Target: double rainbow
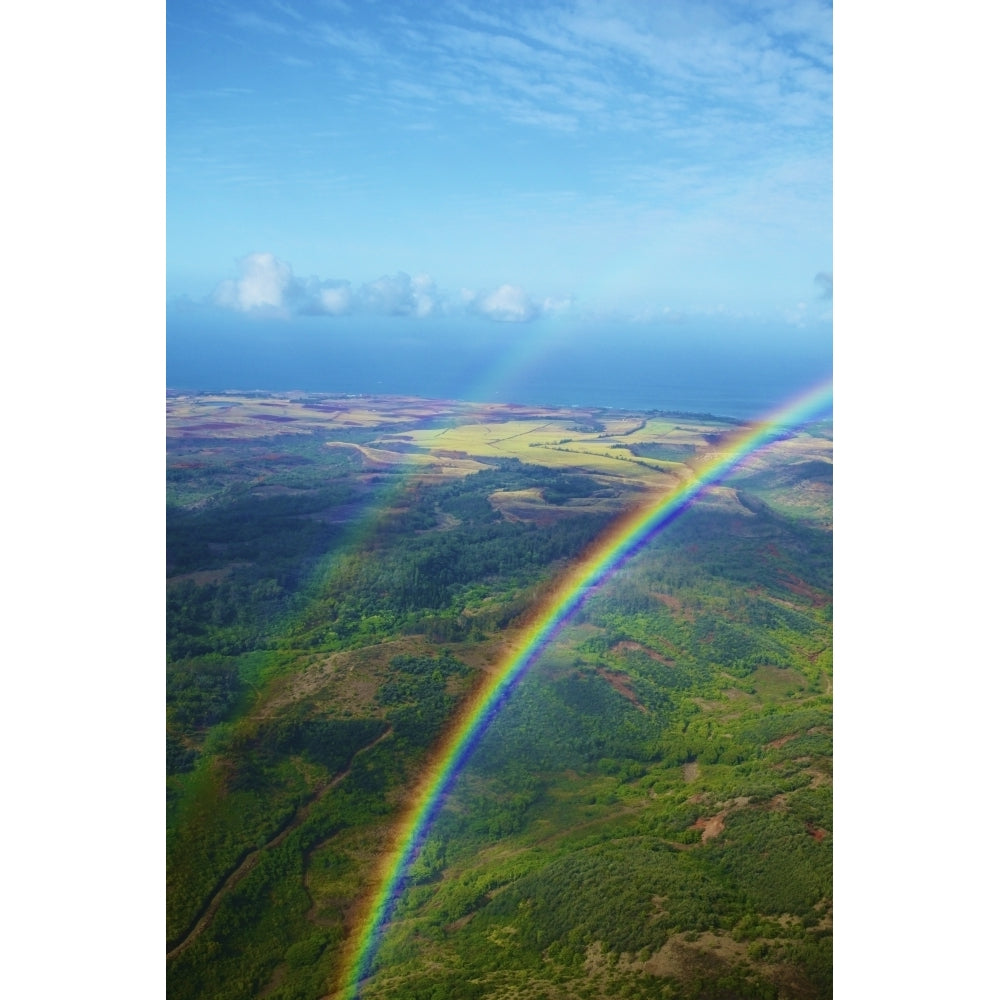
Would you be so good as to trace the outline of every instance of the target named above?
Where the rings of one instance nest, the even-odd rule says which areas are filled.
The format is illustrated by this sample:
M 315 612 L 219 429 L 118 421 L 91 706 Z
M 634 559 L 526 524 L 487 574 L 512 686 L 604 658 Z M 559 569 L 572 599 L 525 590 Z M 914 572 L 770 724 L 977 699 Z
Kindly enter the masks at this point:
M 464 707 L 433 756 L 414 795 L 413 802 L 401 820 L 391 851 L 385 856 L 366 915 L 352 937 L 336 996 L 342 1000 L 355 1000 L 370 969 L 406 877 L 455 778 L 508 697 L 540 653 L 610 575 L 688 507 L 702 493 L 732 471 L 739 462 L 791 429 L 827 414 L 832 406 L 832 384 L 825 381 L 765 418 L 739 430 L 704 457 L 691 479 L 616 521 L 557 584 L 520 633 L 511 652 Z

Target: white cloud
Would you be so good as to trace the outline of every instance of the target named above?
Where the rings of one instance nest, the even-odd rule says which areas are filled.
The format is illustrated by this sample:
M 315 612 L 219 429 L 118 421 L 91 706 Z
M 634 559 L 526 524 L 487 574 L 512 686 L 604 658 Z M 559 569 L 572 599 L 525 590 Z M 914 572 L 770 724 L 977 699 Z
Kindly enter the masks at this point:
M 697 130 L 707 107 L 724 116 L 725 130 L 713 129 L 713 145 L 724 139 L 740 153 L 757 148 L 754 130 L 768 127 L 772 142 L 789 143 L 788 126 L 824 126 L 829 117 L 832 15 L 828 0 L 762 0 L 749 11 L 716 4 L 649 4 L 647 0 L 621 0 L 615 5 L 584 0 L 558 4 L 514 5 L 498 16 L 489 5 L 441 4 L 369 18 L 301 14 L 275 0 L 272 11 L 286 18 L 282 21 L 245 11 L 228 15 L 241 27 L 293 40 L 301 50 L 280 57 L 322 62 L 324 49 L 334 48 L 338 66 L 359 98 L 414 103 L 421 112 L 469 104 L 507 121 L 565 133 L 587 127 L 602 131 L 669 130 L 676 145 L 676 131 Z
M 473 312 L 491 319 L 504 322 L 525 322 L 536 318 L 542 309 L 534 302 L 522 287 L 509 284 L 504 284 L 490 291 L 480 293 L 469 301 L 469 309 Z
M 211 297 L 216 305 L 242 312 L 286 318 L 292 314 L 308 316 L 343 315 L 356 311 L 364 311 L 386 315 L 427 317 L 444 310 L 446 304 L 430 275 L 422 273 L 413 278 L 403 271 L 362 285 L 356 293 L 348 280 L 342 279 L 297 278 L 289 265 L 269 253 L 256 251 L 238 261 L 239 277 L 221 282 Z
M 224 281 L 217 288 L 213 297 L 216 304 L 244 312 L 283 313 L 285 306 L 285 293 L 292 282 L 292 273 L 290 267 L 270 253 L 251 253 L 238 262 L 240 275 L 237 279 Z
M 761 319 L 757 310 L 718 303 L 696 302 L 670 306 L 659 300 L 633 304 L 585 301 L 573 296 L 532 294 L 519 284 L 505 283 L 479 290 L 463 287 L 453 291 L 440 289 L 429 274 L 422 272 L 412 277 L 402 270 L 356 286 L 344 278 L 296 277 L 290 265 L 268 252 L 253 252 L 238 261 L 238 277 L 221 282 L 210 299 L 215 305 L 264 318 L 372 315 L 415 318 L 470 316 L 499 323 L 525 324 L 549 317 L 573 316 L 579 319 L 613 319 L 635 323 L 683 323 L 692 317 L 748 321 Z M 817 293 L 811 301 L 792 300 L 779 305 L 775 314 L 794 327 L 829 321 L 833 274 L 823 271 L 813 277 Z
M 419 274 L 412 280 L 412 285 L 415 304 L 415 314 L 421 318 L 431 315 L 440 306 L 440 299 L 435 284 L 428 274 Z
M 572 299 L 568 298 L 564 298 L 546 297 L 541 304 L 541 309 L 543 313 L 548 314 L 560 313 L 568 311 L 574 304 Z
M 351 298 L 349 285 L 322 289 L 320 293 L 320 301 L 325 312 L 332 314 L 341 314 L 350 310 Z
M 507 283 L 478 291 L 466 288 L 451 292 L 440 290 L 430 274 L 422 272 L 412 277 L 403 270 L 354 287 L 349 280 L 338 278 L 296 277 L 290 265 L 268 252 L 254 252 L 238 260 L 238 277 L 220 282 L 210 299 L 215 305 L 258 316 L 280 318 L 372 314 L 422 319 L 463 313 L 498 322 L 527 323 L 544 316 L 563 314 L 580 308 L 574 298 L 563 296 L 534 296 L 519 285 Z
M 426 316 L 433 308 L 433 301 L 427 293 L 427 282 L 432 289 L 434 284 L 425 276 L 420 291 L 421 303 L 418 305 L 418 294 L 410 275 L 404 272 L 398 272 L 393 276 L 384 276 L 363 286 L 361 296 L 364 305 L 373 312 L 401 316 L 417 314 Z

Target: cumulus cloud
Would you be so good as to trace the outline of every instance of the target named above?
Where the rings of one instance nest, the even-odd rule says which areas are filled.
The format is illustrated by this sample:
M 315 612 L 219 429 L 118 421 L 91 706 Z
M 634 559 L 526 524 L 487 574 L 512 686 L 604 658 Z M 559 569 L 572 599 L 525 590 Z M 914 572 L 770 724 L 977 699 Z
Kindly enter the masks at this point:
M 504 284 L 494 289 L 469 296 L 465 293 L 469 311 L 496 321 L 507 322 L 526 322 L 536 318 L 541 313 L 541 308 L 522 287 L 509 284 Z
M 393 276 L 384 276 L 363 286 L 361 296 L 364 306 L 372 311 L 389 315 L 426 317 L 438 309 L 439 299 L 436 287 L 430 276 L 423 274 L 412 279 L 406 272 L 398 272 Z
M 389 315 L 427 317 L 442 309 L 443 301 L 432 278 L 424 273 L 413 278 L 403 271 L 362 285 L 355 291 L 349 281 L 342 279 L 297 278 L 290 266 L 270 253 L 255 252 L 237 261 L 238 277 L 221 282 L 211 297 L 215 304 L 246 313 L 274 316 L 302 315 L 306 316 L 343 315 L 357 310 Z
M 269 253 L 252 253 L 241 259 L 238 264 L 239 278 L 222 282 L 217 288 L 213 297 L 215 304 L 245 312 L 259 312 L 269 314 L 282 314 L 285 310 L 285 294 L 293 280 L 290 267 Z
M 300 315 L 344 315 L 354 310 L 355 298 L 350 282 L 342 279 L 322 280 L 312 277 L 302 282 L 293 281 L 289 293 L 290 305 L 293 312 Z
M 352 306 L 352 295 L 349 282 L 343 281 L 328 284 L 319 290 L 318 299 L 320 305 L 325 313 L 339 315 L 350 311 Z
M 412 284 L 416 315 L 422 318 L 430 315 L 440 307 L 441 300 L 435 284 L 428 274 L 420 274 L 413 279 Z

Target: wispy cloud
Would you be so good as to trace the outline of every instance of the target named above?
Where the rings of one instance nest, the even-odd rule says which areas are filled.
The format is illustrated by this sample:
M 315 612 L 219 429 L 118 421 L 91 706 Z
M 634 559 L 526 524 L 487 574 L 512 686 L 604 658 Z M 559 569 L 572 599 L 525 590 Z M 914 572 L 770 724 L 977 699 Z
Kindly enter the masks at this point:
M 365 8 L 365 17 L 340 5 L 331 18 L 312 5 L 307 13 L 273 0 L 260 13 L 244 8 L 230 12 L 231 20 L 241 27 L 286 38 L 297 45 L 332 50 L 358 59 L 352 74 L 368 99 L 381 86 L 399 96 L 408 86 L 415 97 L 447 106 L 464 103 L 490 107 L 508 122 L 564 131 L 586 125 L 604 132 L 695 126 L 704 115 L 723 116 L 736 139 L 742 125 L 768 121 L 776 138 L 785 125 L 818 124 L 828 119 L 831 72 L 830 5 L 822 0 L 793 0 L 755 5 L 752 11 L 711 4 L 656 4 L 624 0 L 612 6 L 587 0 L 557 5 L 515 5 L 496 13 L 460 3 L 438 4 L 412 11 L 401 7 Z M 299 51 L 285 53 L 284 58 L 304 58 Z
M 227 10 L 230 24 L 270 40 L 275 61 L 320 73 L 332 68 L 338 81 L 335 101 L 342 107 L 364 107 L 371 116 L 381 105 L 388 127 L 412 130 L 414 120 L 439 129 L 458 127 L 450 116 L 463 109 L 483 128 L 509 126 L 601 143 L 608 161 L 609 135 L 643 135 L 644 155 L 633 163 L 635 180 L 671 168 L 679 159 L 717 173 L 753 172 L 761 161 L 812 152 L 830 153 L 832 9 L 826 0 L 763 0 L 749 8 L 707 3 L 667 4 L 622 0 L 613 5 L 587 0 L 555 4 L 474 7 L 462 1 L 415 7 L 396 5 L 297 4 L 283 0 L 263 0 Z
M 272 6 L 283 14 L 300 22 L 304 19 L 302 14 L 295 8 L 288 4 L 280 2 L 280 0 L 271 0 Z
M 251 11 L 243 9 L 234 9 L 229 12 L 230 19 L 236 26 L 277 35 L 282 35 L 286 36 L 290 34 L 290 30 L 286 25 Z

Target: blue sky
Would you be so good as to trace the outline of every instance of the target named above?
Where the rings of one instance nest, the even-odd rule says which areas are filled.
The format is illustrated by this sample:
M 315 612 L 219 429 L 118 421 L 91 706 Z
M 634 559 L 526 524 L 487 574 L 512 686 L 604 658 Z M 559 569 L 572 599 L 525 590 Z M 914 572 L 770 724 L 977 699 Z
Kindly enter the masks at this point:
M 718 321 L 770 336 L 829 341 L 832 297 L 832 11 L 822 0 L 730 2 L 406 2 L 351 0 L 169 0 L 167 7 L 166 279 L 171 315 L 211 311 L 289 325 L 333 317 L 354 326 L 377 314 L 417 329 L 428 321 L 540 325 L 548 320 L 650 324 Z

